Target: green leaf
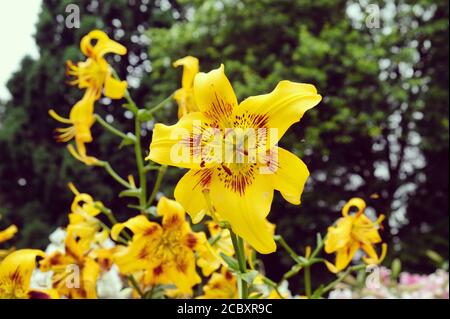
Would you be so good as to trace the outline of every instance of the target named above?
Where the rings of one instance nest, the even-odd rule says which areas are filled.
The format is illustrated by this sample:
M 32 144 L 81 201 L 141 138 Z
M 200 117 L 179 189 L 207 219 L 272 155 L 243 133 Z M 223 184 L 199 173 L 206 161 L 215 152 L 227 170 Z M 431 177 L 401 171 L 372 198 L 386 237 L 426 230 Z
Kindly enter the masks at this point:
M 251 285 L 258 274 L 258 271 L 254 270 L 253 270 L 242 273 L 238 273 L 238 275 L 237 276 L 246 282 L 250 285 Z
M 248 298 L 249 299 L 261 299 L 263 295 L 262 293 L 253 293 L 255 294 L 251 294 Z
M 236 272 L 240 271 L 239 270 L 239 266 L 238 263 L 236 259 L 227 255 L 223 253 L 220 253 L 220 254 L 222 258 L 227 264 L 230 269 Z
M 139 121 L 143 122 L 150 121 L 153 117 L 152 112 L 149 110 L 144 109 L 140 109 L 138 112 L 138 117 Z
M 311 296 L 311 299 L 320 299 L 318 298 L 322 297 L 323 292 L 324 288 L 323 284 L 322 286 L 321 284 L 313 293 Z
M 141 194 L 141 189 L 139 188 L 134 188 L 136 189 L 131 189 L 125 190 L 119 193 L 119 196 L 120 198 L 125 197 L 134 197 L 139 198 Z

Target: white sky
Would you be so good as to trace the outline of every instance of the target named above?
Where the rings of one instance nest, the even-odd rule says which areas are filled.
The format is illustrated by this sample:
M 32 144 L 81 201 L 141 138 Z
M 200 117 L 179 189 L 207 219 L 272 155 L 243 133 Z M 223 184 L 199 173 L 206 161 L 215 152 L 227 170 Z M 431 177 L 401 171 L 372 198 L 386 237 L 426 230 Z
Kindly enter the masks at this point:
M 27 54 L 37 58 L 38 54 L 35 42 L 32 36 L 35 32 L 35 26 L 40 8 L 41 0 L 16 0 L 14 1 L 0 1 L 0 40 L 1 44 L 0 55 L 0 99 L 8 99 L 10 96 L 5 86 L 7 81 L 12 73 L 18 69 L 22 58 Z

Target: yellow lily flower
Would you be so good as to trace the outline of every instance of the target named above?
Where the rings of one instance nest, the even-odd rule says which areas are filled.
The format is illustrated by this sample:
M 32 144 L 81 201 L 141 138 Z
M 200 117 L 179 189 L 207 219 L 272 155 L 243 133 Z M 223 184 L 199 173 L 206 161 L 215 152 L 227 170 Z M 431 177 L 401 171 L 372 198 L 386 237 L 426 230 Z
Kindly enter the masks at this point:
M 67 74 L 76 77 L 69 84 L 76 85 L 81 89 L 87 89 L 95 92 L 95 100 L 101 96 L 102 90 L 104 87 L 104 95 L 113 99 L 119 99 L 124 96 L 127 85 L 127 81 L 120 81 L 115 79 L 109 66 L 104 57 L 105 54 L 112 53 L 122 55 L 126 54 L 127 50 L 124 46 L 110 39 L 106 33 L 100 30 L 93 30 L 83 37 L 80 44 L 81 51 L 88 59 L 83 62 L 78 62 L 75 66 L 70 59 L 67 63 Z M 96 40 L 95 46 L 91 43 Z
M 187 56 L 174 62 L 173 65 L 175 67 L 183 66 L 182 87 L 175 92 L 174 99 L 176 100 L 179 107 L 178 112 L 178 119 L 189 113 L 199 111 L 195 103 L 193 91 L 193 84 L 195 75 L 199 72 L 199 60 L 196 58 L 191 56 Z
M 272 203 L 274 189 L 279 190 L 285 199 L 293 204 L 299 205 L 304 185 L 310 173 L 306 166 L 297 156 L 275 145 L 292 124 L 299 121 L 305 112 L 319 103 L 321 99 L 313 85 L 285 81 L 281 81 L 271 93 L 248 98 L 239 104 L 232 87 L 224 72 L 224 66 L 221 67 L 208 73 L 199 73 L 195 76 L 193 90 L 196 104 L 200 111 L 186 114 L 174 125 L 155 124 L 148 159 L 161 164 L 186 168 L 190 169 L 178 183 L 175 190 L 175 199 L 182 204 L 194 222 L 199 222 L 207 212 L 220 220 L 229 222 L 233 231 L 244 239 L 259 252 L 267 254 L 276 250 L 276 245 L 265 223 Z M 239 133 L 253 131 L 263 132 L 250 146 L 248 140 L 236 146 L 231 139 Z M 219 155 L 224 147 L 238 150 L 231 159 Z M 270 136 L 267 144 L 261 137 L 265 138 L 264 132 L 269 132 Z M 205 198 L 204 193 L 209 193 L 210 205 Z M 259 154 L 256 162 L 254 154 Z M 213 212 L 208 210 L 211 205 Z
M 209 276 L 221 266 L 225 264 L 220 254 L 222 253 L 229 256 L 234 256 L 234 250 L 232 242 L 230 233 L 228 229 L 222 229 L 218 224 L 213 221 L 209 221 L 206 223 L 210 236 L 210 241 L 205 241 L 204 245 L 199 246 L 198 253 L 197 265 L 201 268 L 204 276 Z
M 100 267 L 94 259 L 89 255 L 90 251 L 90 242 L 80 240 L 69 230 L 65 242 L 65 253 L 57 251 L 43 259 L 40 263 L 40 269 L 43 271 L 53 271 L 52 283 L 54 288 L 62 295 L 72 299 L 97 299 L 96 285 L 100 271 Z
M 53 110 L 49 110 L 49 115 L 59 122 L 70 125 L 69 127 L 55 129 L 60 135 L 56 138 L 60 142 L 67 142 L 75 138 L 76 151 L 72 145 L 68 146 L 69 150 L 74 157 L 88 165 L 94 165 L 98 160 L 94 157 L 87 156 L 85 144 L 92 142 L 91 128 L 95 121 L 94 114 L 94 108 L 95 96 L 93 91 L 88 90 L 80 101 L 75 104 L 72 108 L 68 119 L 60 116 Z
M 23 249 L 10 253 L 0 264 L 0 299 L 26 299 L 30 298 L 45 299 L 58 298 L 57 294 L 53 291 L 37 290 L 30 289 L 31 275 L 36 266 L 36 262 L 37 258 L 46 256 L 44 252 L 40 250 L 28 249 Z
M 0 231 L 0 244 L 1 244 L 9 240 L 14 237 L 15 234 L 17 233 L 18 229 L 16 225 L 11 225 L 5 229 Z M 0 262 L 16 248 L 12 247 L 9 249 L 0 249 Z M 0 221 L 2 217 L 0 213 Z
M 14 237 L 15 234 L 17 233 L 18 229 L 15 225 L 11 225 L 1 232 L 0 230 L 0 244 Z
M 101 270 L 106 272 L 110 270 L 113 265 L 113 262 L 114 254 L 117 249 L 116 247 L 111 247 L 113 248 L 99 248 L 94 250 L 92 254 L 95 260 L 99 265 L 101 269 Z
M 366 255 L 363 259 L 367 264 L 378 264 L 382 262 L 385 257 L 387 250 L 387 245 L 383 242 L 381 255 L 379 257 L 374 248 L 374 245 L 383 241 L 378 233 L 385 215 L 380 215 L 378 219 L 374 222 L 369 219 L 364 213 L 367 204 L 360 198 L 351 198 L 342 209 L 343 217 L 338 220 L 335 225 L 328 228 L 328 232 L 325 241 L 325 253 L 336 253 L 336 258 L 335 265 L 328 262 L 325 263 L 330 271 L 334 273 L 338 272 L 346 268 L 351 261 L 355 254 L 360 248 L 364 251 Z M 356 207 L 358 211 L 353 215 L 349 215 L 349 212 L 352 207 Z
M 201 281 L 195 269 L 195 257 L 194 252 L 205 240 L 204 233 L 193 233 L 185 217 L 185 212 L 181 205 L 175 201 L 162 197 L 158 203 L 156 212 L 162 217 L 162 228 L 158 223 L 149 221 L 144 215 L 134 217 L 125 222 L 114 225 L 111 231 L 111 236 L 115 241 L 123 229 L 127 228 L 133 232 L 132 240 L 126 248 L 117 252 L 114 260 L 123 274 L 130 274 L 145 270 L 144 280 L 146 285 L 165 284 L 174 284 L 179 292 L 191 294 L 193 286 Z
M 78 237 L 80 241 L 85 241 L 90 244 L 93 243 L 101 243 L 108 238 L 109 234 L 107 229 L 103 228 L 100 222 L 96 217 L 101 211 L 99 207 L 103 205 L 101 202 L 95 201 L 93 199 L 89 194 L 79 192 L 71 182 L 69 186 L 75 196 L 71 206 L 71 213 L 69 213 L 69 224 L 67 227 L 67 231 L 73 233 L 74 236 Z
M 236 278 L 223 266 L 221 269 L 220 273 L 213 273 L 207 284 L 203 288 L 203 294 L 197 298 L 202 299 L 238 299 L 239 295 L 238 290 Z

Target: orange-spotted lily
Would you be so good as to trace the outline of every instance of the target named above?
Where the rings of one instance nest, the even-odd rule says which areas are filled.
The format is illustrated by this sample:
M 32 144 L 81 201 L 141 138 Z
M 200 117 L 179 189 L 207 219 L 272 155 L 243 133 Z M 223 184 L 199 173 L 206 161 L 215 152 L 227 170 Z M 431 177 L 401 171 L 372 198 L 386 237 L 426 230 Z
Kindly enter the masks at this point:
M 18 229 L 15 225 L 10 225 L 10 226 L 0 232 L 0 244 L 14 237 L 15 234 L 17 233 Z
M 208 276 L 218 269 L 222 265 L 224 264 L 221 254 L 222 253 L 231 257 L 234 253 L 233 246 L 229 230 L 220 228 L 218 224 L 213 221 L 207 221 L 207 227 L 210 234 L 210 239 L 204 243 L 206 244 L 200 246 L 198 250 L 198 255 L 197 264 L 202 270 L 203 276 Z
M 223 266 L 220 272 L 213 273 L 210 279 L 207 284 L 203 288 L 203 294 L 197 298 L 201 299 L 238 299 L 239 297 L 237 282 L 235 276 L 228 271 L 226 267 Z
M 178 112 L 178 119 L 189 113 L 199 111 L 195 103 L 193 91 L 193 83 L 195 75 L 199 72 L 199 60 L 196 58 L 191 56 L 187 56 L 174 62 L 173 65 L 175 67 L 183 66 L 182 84 L 181 88 L 176 91 L 174 97 L 179 107 Z
M 157 206 L 157 212 L 162 218 L 162 228 L 157 222 L 151 222 L 143 215 L 136 216 L 123 223 L 115 224 L 111 232 L 112 239 L 117 239 L 121 231 L 126 228 L 133 232 L 132 240 L 127 248 L 117 252 L 115 256 L 115 262 L 123 274 L 130 274 L 145 270 L 144 281 L 146 285 L 165 284 L 175 285 L 179 293 L 192 294 L 192 287 L 200 282 L 200 278 L 195 269 L 195 257 L 194 252 L 205 239 L 203 233 L 192 233 L 189 223 L 185 220 L 185 212 L 181 205 L 175 201 L 162 197 Z
M 28 249 L 23 249 L 10 253 L 0 264 L 0 299 L 26 299 L 30 298 L 45 299 L 58 298 L 57 292 L 50 290 L 34 290 L 30 288 L 30 284 L 32 273 L 36 266 L 37 258 L 46 256 L 44 252 L 40 250 Z
M 198 73 L 195 77 L 193 87 L 195 101 L 199 111 L 185 115 L 174 125 L 155 124 L 148 158 L 160 164 L 176 166 L 190 169 L 178 183 L 175 190 L 175 199 L 180 202 L 195 222 L 200 221 L 206 212 L 220 221 L 227 221 L 235 233 L 243 238 L 260 253 L 271 253 L 277 249 L 272 235 L 266 225 L 266 218 L 269 212 L 273 198 L 274 189 L 279 190 L 285 199 L 293 204 L 299 205 L 304 185 L 309 175 L 307 167 L 297 156 L 286 150 L 275 145 L 292 124 L 299 121 L 305 112 L 319 103 L 321 99 L 313 85 L 285 81 L 281 81 L 271 93 L 248 98 L 239 104 L 232 87 L 224 72 L 224 66 L 207 73 Z M 250 139 L 243 138 L 239 144 L 233 142 L 234 137 L 242 133 L 258 131 L 258 136 L 250 144 Z M 237 149 L 232 157 L 218 156 L 223 148 L 230 149 Z M 270 133 L 269 142 L 263 132 Z M 257 153 L 259 160 L 254 160 Z
M 67 231 L 72 233 L 74 236 L 78 237 L 80 241 L 86 241 L 89 243 L 101 243 L 109 236 L 107 229 L 104 228 L 96 217 L 101 211 L 102 203 L 94 200 L 89 194 L 79 192 L 73 184 L 68 184 L 75 196 L 71 206 L 71 213 L 69 213 L 69 224 L 67 227 Z
M 67 74 L 76 77 L 69 84 L 76 85 L 81 89 L 92 90 L 96 99 L 100 98 L 103 87 L 105 96 L 114 99 L 119 99 L 123 97 L 127 86 L 127 82 L 118 80 L 114 78 L 111 70 L 104 56 L 104 54 L 111 53 L 122 55 L 126 54 L 127 50 L 124 46 L 110 39 L 106 33 L 100 30 L 94 30 L 82 38 L 80 45 L 81 51 L 88 59 L 83 62 L 79 62 L 75 65 L 70 61 L 67 62 Z M 96 41 L 95 45 L 92 41 Z
M 342 217 L 337 221 L 335 225 L 328 228 L 328 232 L 325 241 L 325 251 L 330 254 L 336 252 L 336 260 L 334 265 L 328 262 L 326 264 L 329 270 L 335 273 L 340 271 L 346 268 L 358 250 L 362 249 L 366 255 L 363 259 L 366 264 L 378 264 L 382 262 L 386 254 L 387 246 L 384 242 L 382 245 L 382 251 L 379 257 L 373 246 L 383 241 L 378 233 L 385 215 L 380 215 L 375 222 L 369 219 L 364 213 L 367 204 L 360 198 L 351 198 L 345 205 L 342 210 Z M 349 214 L 350 208 L 357 207 L 357 211 L 354 215 Z
M 65 243 L 65 253 L 57 251 L 41 260 L 39 268 L 43 271 L 53 271 L 52 283 L 53 287 L 59 294 L 72 299 L 97 299 L 96 285 L 100 271 L 100 267 L 94 259 L 90 255 L 91 250 L 90 245 L 87 241 L 82 241 L 79 237 L 75 236 L 72 232 L 68 231 Z
M 69 150 L 74 157 L 88 165 L 94 165 L 98 160 L 94 157 L 88 156 L 87 153 L 85 144 L 92 142 L 91 128 L 95 121 L 94 114 L 94 108 L 95 96 L 92 91 L 88 90 L 80 101 L 77 102 L 72 108 L 68 119 L 60 116 L 53 110 L 49 110 L 49 115 L 59 122 L 69 125 L 69 127 L 56 129 L 56 132 L 60 135 L 56 138 L 60 142 L 67 142 L 75 138 L 76 150 L 71 144 L 68 146 Z

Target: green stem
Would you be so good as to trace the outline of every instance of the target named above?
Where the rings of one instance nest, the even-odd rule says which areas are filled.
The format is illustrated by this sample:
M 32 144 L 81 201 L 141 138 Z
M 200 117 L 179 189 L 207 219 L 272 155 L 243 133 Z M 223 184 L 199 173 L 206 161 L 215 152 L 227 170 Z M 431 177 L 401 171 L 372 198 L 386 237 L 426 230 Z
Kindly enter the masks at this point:
M 127 140 L 133 143 L 135 143 L 136 140 L 134 136 L 132 135 L 128 135 L 119 130 L 108 123 L 99 115 L 98 114 L 94 114 L 94 116 L 97 122 L 101 124 L 104 128 L 113 134 L 118 136 L 125 140 Z
M 152 299 L 153 297 L 154 285 L 152 285 L 150 289 L 146 292 L 144 298 L 147 299 Z
M 334 288 L 337 284 L 343 281 L 351 272 L 360 270 L 366 268 L 366 265 L 355 265 L 357 266 L 348 267 L 345 272 L 341 275 L 335 280 L 329 284 L 324 288 L 323 289 L 321 293 L 322 295 L 327 292 Z
M 320 251 L 323 247 L 325 242 L 326 236 L 322 240 L 322 238 L 320 234 L 321 233 L 317 233 L 317 245 L 315 249 L 312 253 L 309 259 L 313 259 Z
M 139 179 L 139 187 L 141 191 L 139 198 L 139 204 L 141 212 L 145 209 L 146 203 L 147 184 L 146 177 L 146 171 L 144 167 L 143 156 L 141 145 L 141 122 L 138 115 L 139 109 L 127 89 L 125 92 L 124 97 L 127 101 L 128 105 L 127 106 L 130 111 L 132 111 L 135 117 L 135 138 L 134 147 L 137 167 L 138 171 Z M 115 78 L 119 79 L 118 75 L 114 69 L 112 69 L 112 73 Z
M 167 165 L 163 165 L 159 167 L 159 169 L 158 174 L 156 180 L 151 194 L 149 200 L 148 200 L 146 205 L 147 207 L 151 205 L 155 199 L 157 194 L 159 190 L 164 176 L 167 169 Z
M 308 297 L 308 300 L 311 296 L 311 283 L 310 266 L 308 265 L 304 267 L 304 283 L 306 296 Z
M 274 238 L 274 240 L 280 243 L 285 250 L 286 250 L 293 260 L 299 264 L 304 264 L 302 257 L 298 256 L 293 249 L 289 246 L 281 235 L 275 235 Z
M 130 275 L 129 277 L 128 275 L 128 279 L 131 284 L 136 291 L 137 291 L 141 298 L 143 298 L 145 294 L 144 293 L 140 288 L 139 285 L 136 280 L 133 276 L 134 275 Z
M 130 189 L 132 188 L 130 184 L 116 173 L 112 168 L 108 161 L 98 161 L 96 165 L 100 167 L 103 167 L 109 174 L 115 180 L 123 186 L 128 189 Z
M 124 97 L 127 101 L 128 105 L 125 106 L 128 108 L 136 117 L 139 110 L 135 103 L 131 97 L 131 96 L 128 89 L 126 89 L 124 95 Z M 110 69 L 112 74 L 115 79 L 120 80 L 120 78 L 117 73 L 115 69 L 111 68 Z
M 246 266 L 246 261 L 243 242 L 242 238 L 238 236 L 230 229 L 229 229 L 231 236 L 232 241 L 239 267 L 239 271 L 243 274 L 247 271 Z M 248 297 L 248 285 L 246 281 L 241 278 L 239 278 L 238 287 L 240 288 L 239 290 L 239 294 L 241 299 L 247 299 Z
M 101 221 L 99 219 L 98 221 L 99 225 L 103 228 L 104 228 L 108 230 L 108 233 L 111 233 L 111 228 L 109 227 Z M 123 244 L 127 245 L 128 243 L 128 241 L 123 238 L 119 236 L 117 239 L 117 241 Z
M 148 113 L 151 114 L 152 114 L 164 107 L 168 102 L 172 100 L 174 93 L 173 93 L 170 95 L 165 99 L 155 106 L 148 109 Z
M 275 291 L 281 299 L 285 299 L 285 297 L 280 293 L 279 289 L 279 285 L 267 277 L 261 274 L 262 280 L 264 283 L 270 287 L 275 290 Z
M 287 280 L 299 273 L 303 268 L 303 265 L 299 264 L 297 264 L 293 266 L 295 267 L 290 268 L 292 269 L 290 270 L 283 275 L 282 280 Z
M 113 226 L 118 223 L 118 222 L 112 210 L 106 207 L 102 204 L 96 204 L 95 207 L 101 210 L 102 213 L 107 216 L 108 219 Z M 125 242 L 125 244 L 132 239 L 131 237 L 126 231 L 122 230 L 122 232 L 118 235 L 122 235 L 123 234 L 126 239 Z
M 146 175 L 144 167 L 143 156 L 141 146 L 141 123 L 137 116 L 135 116 L 135 130 L 136 142 L 134 146 L 136 161 L 139 177 L 139 185 L 141 192 L 139 198 L 139 205 L 141 208 L 141 210 L 144 210 L 146 205 L 146 198 L 147 186 Z

